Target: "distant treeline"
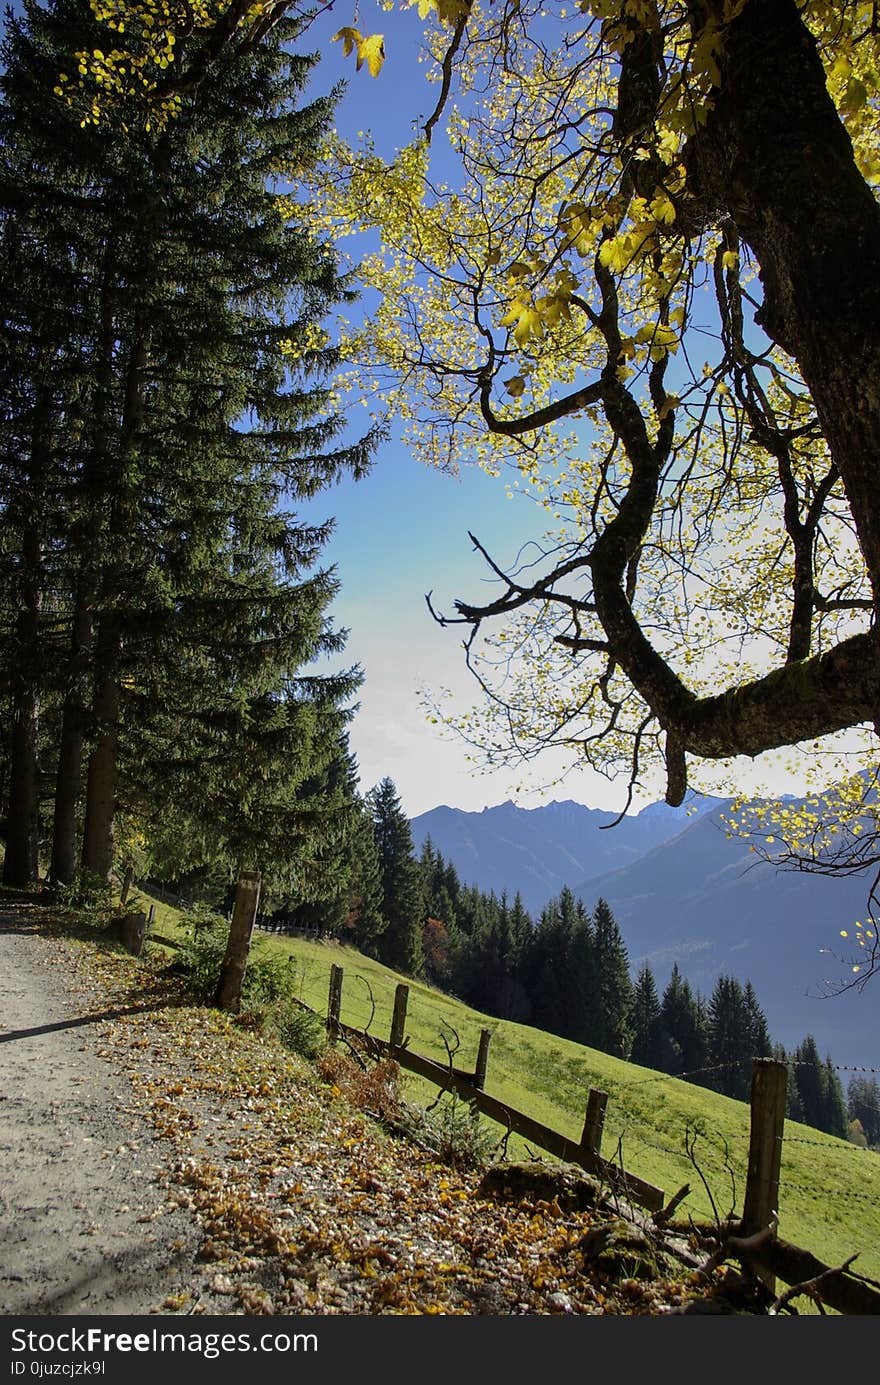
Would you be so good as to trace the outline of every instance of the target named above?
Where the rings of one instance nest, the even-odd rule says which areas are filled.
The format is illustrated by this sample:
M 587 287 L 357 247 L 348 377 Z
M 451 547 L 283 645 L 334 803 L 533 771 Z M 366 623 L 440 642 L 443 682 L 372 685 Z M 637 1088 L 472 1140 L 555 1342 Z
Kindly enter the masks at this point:
M 485 1013 L 524 1023 L 742 1100 L 749 1099 L 752 1057 L 773 1056 L 789 1063 L 789 1117 L 859 1143 L 880 1147 L 880 1092 L 873 1078 L 855 1078 L 849 1085 L 848 1104 L 830 1057 L 822 1058 L 810 1034 L 789 1053 L 773 1041 L 752 983 L 720 975 L 708 1000 L 693 989 L 675 964 L 661 995 L 649 965 L 632 978 L 627 950 L 609 903 L 599 898 L 591 909 L 567 888 L 533 920 L 517 893 L 512 900 L 461 882 L 456 870 L 428 840 L 416 858 L 411 829 L 393 783 L 388 777 L 363 799 L 357 794 L 354 757 L 341 755 L 332 788 L 348 806 L 334 837 L 325 837 L 324 881 L 332 879 L 335 888 L 315 890 L 308 899 L 275 891 L 265 903 L 281 927 L 311 929 L 337 936 L 405 975 L 421 977 Z

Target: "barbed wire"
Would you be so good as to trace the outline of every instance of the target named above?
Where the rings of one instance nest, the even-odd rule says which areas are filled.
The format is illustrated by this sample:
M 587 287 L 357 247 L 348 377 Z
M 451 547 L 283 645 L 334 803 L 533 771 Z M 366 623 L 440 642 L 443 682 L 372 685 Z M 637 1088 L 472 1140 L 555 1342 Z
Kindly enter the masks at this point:
M 815 1197 L 816 1189 L 787 1179 L 781 1189 L 782 1194 L 795 1193 Z M 848 1203 L 860 1203 L 877 1210 L 877 1199 L 867 1195 L 855 1193 L 848 1193 L 843 1200 Z
M 656 1071 L 649 1077 L 638 1079 L 618 1079 L 614 1084 L 615 1089 L 646 1085 L 656 1082 L 670 1079 L 685 1080 L 697 1076 L 739 1068 L 752 1062 L 751 1058 L 743 1058 L 705 1066 L 685 1072 L 675 1073 Z
M 821 1148 L 828 1152 L 829 1148 L 828 1144 L 824 1141 L 813 1140 L 806 1137 L 791 1136 L 785 1133 L 783 1139 L 783 1144 L 801 1144 Z M 871 1154 L 876 1152 L 853 1143 L 840 1136 L 834 1136 L 826 1133 L 827 1140 L 836 1140 L 839 1144 L 860 1154 L 865 1153 Z
M 831 1063 L 830 1066 L 836 1071 L 867 1073 L 876 1074 L 880 1073 L 880 1068 L 853 1065 L 835 1064 Z M 817 1069 L 826 1069 L 830 1065 L 822 1062 L 817 1063 L 804 1060 L 785 1060 L 788 1066 L 795 1068 L 806 1067 Z

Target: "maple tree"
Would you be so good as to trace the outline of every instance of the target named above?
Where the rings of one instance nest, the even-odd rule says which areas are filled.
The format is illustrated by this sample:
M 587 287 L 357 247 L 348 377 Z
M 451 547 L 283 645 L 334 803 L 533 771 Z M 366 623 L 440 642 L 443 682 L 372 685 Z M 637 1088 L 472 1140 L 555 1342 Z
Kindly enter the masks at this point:
M 564 746 L 573 764 L 628 778 L 630 796 L 648 773 L 662 766 L 668 803 L 679 804 L 701 767 L 806 744 L 819 750 L 857 744 L 869 765 L 876 761 L 880 528 L 876 471 L 880 425 L 876 323 L 880 282 L 877 115 L 880 32 L 874 5 L 843 0 L 714 0 L 584 0 L 576 6 L 508 0 L 441 20 L 433 46 L 442 74 L 440 99 L 423 135 L 387 164 L 370 148 L 330 144 L 321 189 L 327 223 L 338 235 L 377 227 L 383 244 L 361 270 L 379 298 L 372 320 L 350 337 L 359 390 L 370 366 L 417 453 L 443 467 L 474 460 L 544 507 L 547 533 L 508 566 L 470 535 L 496 583 L 491 600 L 460 599 L 438 619 L 466 627 L 468 660 L 489 700 L 456 724 L 490 762 L 515 762 Z M 770 834 L 794 856 L 812 858 L 819 807 L 797 820 L 778 809 Z M 871 813 L 869 779 L 853 774 L 842 791 L 850 819 Z M 452 150 L 438 153 L 431 137 L 443 116 Z
M 486 555 L 501 587 L 493 602 L 458 602 L 455 618 L 481 633 L 490 620 L 508 623 L 488 644 L 492 656 L 520 655 L 518 677 L 496 703 L 508 742 L 526 750 L 561 740 L 601 769 L 628 763 L 634 779 L 653 750 L 665 757 L 668 801 L 681 802 L 687 785 L 686 757 L 728 760 L 875 721 L 877 652 L 870 624 L 880 571 L 873 471 L 878 402 L 873 387 L 875 295 L 870 258 L 880 244 L 873 120 L 880 39 L 869 6 L 855 4 L 595 2 L 574 9 L 517 5 L 470 9 L 454 61 L 463 104 L 447 117 L 461 176 L 457 186 L 432 184 L 424 140 L 387 166 L 370 152 L 331 147 L 324 189 L 333 225 L 379 226 L 385 250 L 366 261 L 366 278 L 383 293 L 374 320 L 353 345 L 394 375 L 388 394 L 411 421 L 413 443 L 436 462 L 468 454 L 536 493 L 560 526 L 524 570 L 507 572 Z M 492 665 L 486 657 L 478 669 L 488 686 Z

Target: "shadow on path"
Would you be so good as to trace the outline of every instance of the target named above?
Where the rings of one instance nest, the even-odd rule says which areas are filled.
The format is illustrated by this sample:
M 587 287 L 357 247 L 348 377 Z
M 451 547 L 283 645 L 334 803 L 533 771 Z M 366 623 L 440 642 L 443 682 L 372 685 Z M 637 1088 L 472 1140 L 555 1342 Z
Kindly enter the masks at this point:
M 153 1003 L 111 1008 L 107 1010 L 66 1020 L 29 1028 L 0 1033 L 0 1043 L 29 1038 L 57 1031 L 79 1027 L 111 1019 L 116 1019 L 135 1014 L 158 1011 L 164 1009 L 172 1008 L 174 1001 L 160 1000 Z

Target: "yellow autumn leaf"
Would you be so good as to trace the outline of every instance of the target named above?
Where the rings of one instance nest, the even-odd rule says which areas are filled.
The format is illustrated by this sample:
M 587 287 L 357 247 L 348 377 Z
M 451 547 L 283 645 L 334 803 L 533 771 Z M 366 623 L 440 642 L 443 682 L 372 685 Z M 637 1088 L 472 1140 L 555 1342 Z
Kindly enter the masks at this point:
M 525 345 L 531 336 L 540 338 L 544 333 L 544 327 L 540 314 L 535 307 L 520 300 L 516 300 L 501 320 L 502 325 L 513 327 L 513 337 L 519 345 Z
M 363 38 L 358 45 L 358 53 L 356 65 L 356 71 L 360 69 L 365 62 L 372 77 L 377 77 L 385 60 L 384 36 L 380 34 L 375 34 Z
M 348 26 L 340 29 L 333 37 L 332 41 L 343 41 L 343 56 L 348 57 L 351 52 L 363 42 L 363 37 L 358 29 Z

